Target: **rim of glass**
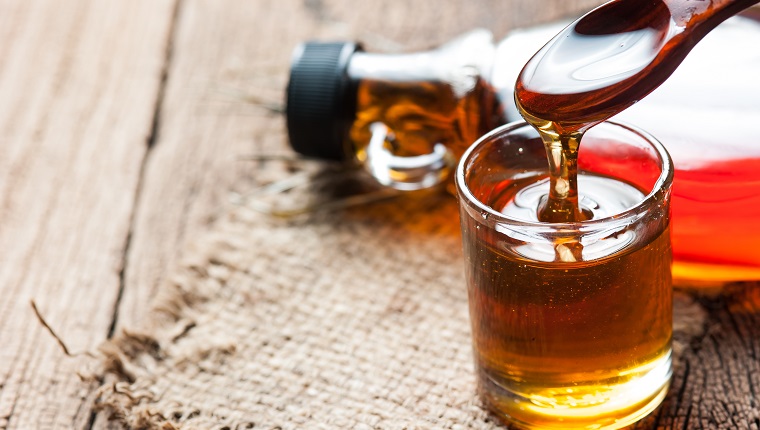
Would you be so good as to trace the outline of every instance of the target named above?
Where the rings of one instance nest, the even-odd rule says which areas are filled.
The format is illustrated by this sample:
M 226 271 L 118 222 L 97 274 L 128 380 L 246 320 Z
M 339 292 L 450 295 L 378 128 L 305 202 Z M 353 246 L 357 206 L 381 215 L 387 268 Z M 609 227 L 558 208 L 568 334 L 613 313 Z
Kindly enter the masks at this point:
M 473 206 L 488 214 L 488 223 L 506 222 L 511 225 L 529 228 L 560 230 L 576 230 L 580 227 L 586 227 L 601 226 L 624 219 L 635 217 L 640 213 L 642 208 L 647 208 L 656 203 L 658 195 L 665 186 L 672 184 L 674 173 L 674 168 L 672 160 L 665 147 L 653 136 L 647 132 L 635 126 L 620 121 L 605 121 L 600 124 L 606 124 L 614 126 L 635 134 L 642 138 L 654 148 L 660 160 L 661 172 L 649 193 L 634 206 L 622 212 L 605 217 L 588 221 L 565 223 L 546 223 L 535 221 L 529 221 L 507 216 L 485 204 L 474 196 L 465 182 L 465 168 L 474 151 L 485 142 L 492 139 L 498 135 L 505 134 L 525 126 L 532 128 L 526 121 L 519 120 L 496 128 L 481 137 L 465 151 L 457 167 L 455 178 L 456 186 L 459 194 L 468 201 L 464 203 Z

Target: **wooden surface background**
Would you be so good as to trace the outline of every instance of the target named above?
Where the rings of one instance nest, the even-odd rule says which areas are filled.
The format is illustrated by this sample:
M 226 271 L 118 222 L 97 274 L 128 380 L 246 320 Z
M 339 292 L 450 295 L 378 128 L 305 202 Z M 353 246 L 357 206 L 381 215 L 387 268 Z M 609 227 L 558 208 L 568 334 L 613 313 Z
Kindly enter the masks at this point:
M 259 0 L 0 0 L 0 289 L 0 429 L 107 428 L 110 424 L 93 410 L 95 383 L 82 381 L 77 375 L 79 359 L 67 356 L 36 319 L 29 304 L 32 299 L 73 352 L 92 350 L 121 328 L 139 323 L 157 286 L 190 241 L 206 229 L 234 191 L 243 193 L 265 179 L 257 176 L 256 163 L 243 160 L 251 154 L 288 154 L 281 112 L 290 54 L 297 42 L 310 39 L 361 39 L 369 50 L 400 51 L 431 47 L 474 27 L 487 27 L 499 38 L 509 30 L 576 14 L 600 3 L 596 0 L 455 0 L 445 1 Z M 639 426 L 649 428 L 760 428 L 760 293 L 757 285 L 738 285 L 716 295 L 691 293 L 702 316 L 693 321 L 677 313 L 677 322 L 698 324 L 683 353 L 670 395 L 661 409 Z

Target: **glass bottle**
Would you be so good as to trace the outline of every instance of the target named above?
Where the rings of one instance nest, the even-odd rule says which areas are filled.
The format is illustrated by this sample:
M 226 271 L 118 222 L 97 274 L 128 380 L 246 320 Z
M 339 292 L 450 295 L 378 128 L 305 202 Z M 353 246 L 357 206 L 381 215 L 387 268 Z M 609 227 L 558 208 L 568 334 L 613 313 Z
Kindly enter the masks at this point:
M 358 163 L 383 185 L 404 190 L 426 188 L 447 180 L 454 163 L 477 137 L 501 124 L 521 119 L 513 103 L 513 86 L 523 64 L 567 23 L 555 23 L 539 27 L 516 30 L 495 45 L 486 30 L 476 30 L 431 51 L 406 54 L 365 53 L 356 43 L 306 43 L 295 51 L 287 95 L 287 122 L 291 144 L 296 151 L 307 156 Z M 755 129 L 760 122 L 760 51 L 752 48 L 760 45 L 760 10 L 753 8 L 741 16 L 728 19 L 700 42 L 670 79 L 646 98 L 614 118 L 644 128 L 661 140 L 671 154 L 676 168 L 672 200 L 673 222 L 674 279 L 678 282 L 714 284 L 742 280 L 760 280 L 760 175 L 760 139 Z
M 493 89 L 483 72 L 492 69 L 496 49 L 487 30 L 475 30 L 431 51 L 406 54 L 364 53 L 359 45 L 352 43 L 306 43 L 296 49 L 287 94 L 287 122 L 291 145 L 300 154 L 319 158 L 360 163 L 381 183 L 401 190 L 412 190 L 430 187 L 445 180 L 453 166 L 469 145 L 486 132 L 506 121 Z

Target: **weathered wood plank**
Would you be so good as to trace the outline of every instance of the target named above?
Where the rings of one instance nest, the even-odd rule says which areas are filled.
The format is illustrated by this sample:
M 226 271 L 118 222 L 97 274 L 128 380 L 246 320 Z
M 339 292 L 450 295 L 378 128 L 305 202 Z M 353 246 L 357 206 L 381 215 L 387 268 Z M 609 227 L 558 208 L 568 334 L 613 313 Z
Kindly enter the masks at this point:
M 137 189 L 165 57 L 165 49 L 174 1 L 141 0 L 124 2 L 65 1 L 0 1 L 0 208 L 0 286 L 3 292 L 0 314 L 0 428 L 87 428 L 91 414 L 87 398 L 93 387 L 75 376 L 79 361 L 66 358 L 60 348 L 36 320 L 28 302 L 33 298 L 47 319 L 58 329 L 74 352 L 94 348 L 108 336 L 120 287 L 120 273 Z

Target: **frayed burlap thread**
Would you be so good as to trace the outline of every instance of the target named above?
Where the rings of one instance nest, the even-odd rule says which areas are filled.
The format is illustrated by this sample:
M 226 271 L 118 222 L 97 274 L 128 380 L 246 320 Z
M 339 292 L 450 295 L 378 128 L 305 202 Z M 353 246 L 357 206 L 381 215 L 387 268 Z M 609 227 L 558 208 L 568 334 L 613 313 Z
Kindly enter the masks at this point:
M 415 428 L 485 429 L 498 427 L 476 400 L 456 201 L 448 196 L 404 199 L 348 211 L 315 215 L 296 221 L 276 220 L 241 207 L 235 208 L 187 253 L 187 258 L 160 291 L 144 327 L 137 331 L 123 331 L 101 350 L 112 377 L 100 388 L 98 405 L 114 419 L 131 428 L 282 428 L 410 429 Z

